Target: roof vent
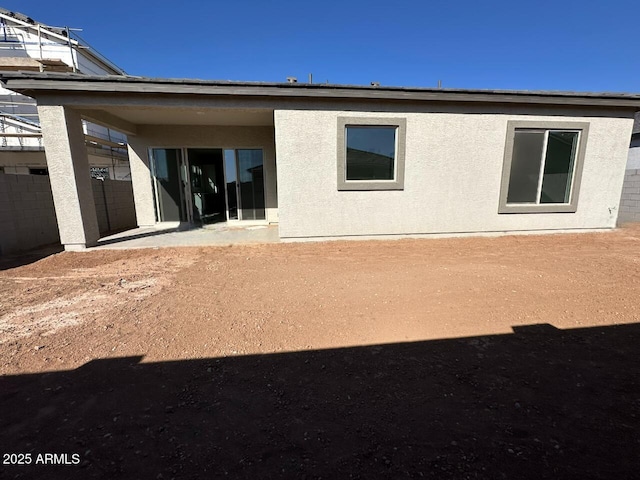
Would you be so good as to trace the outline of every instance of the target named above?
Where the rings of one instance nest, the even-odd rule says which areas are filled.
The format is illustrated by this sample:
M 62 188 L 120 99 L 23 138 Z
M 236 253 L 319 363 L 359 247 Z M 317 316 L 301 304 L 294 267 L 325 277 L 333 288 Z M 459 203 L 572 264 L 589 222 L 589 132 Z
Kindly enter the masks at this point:
M 297 78 L 295 77 L 286 77 L 287 82 L 290 83 L 297 83 Z
M 380 86 L 380 82 L 374 81 L 373 81 L 369 84 L 373 87 L 378 87 Z

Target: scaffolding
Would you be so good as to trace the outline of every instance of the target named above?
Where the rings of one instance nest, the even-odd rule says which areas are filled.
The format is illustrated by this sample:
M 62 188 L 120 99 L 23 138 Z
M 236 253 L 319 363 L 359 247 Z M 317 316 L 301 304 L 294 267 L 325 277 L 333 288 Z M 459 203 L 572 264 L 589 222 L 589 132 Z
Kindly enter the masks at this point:
M 66 71 L 81 72 L 82 68 L 79 62 L 78 52 L 88 58 L 90 62 L 99 66 L 108 74 L 125 75 L 124 71 L 93 48 L 77 34 L 83 29 L 64 27 L 53 27 L 36 22 L 27 16 L 0 8 L 0 58 L 13 58 L 16 64 L 14 68 L 27 69 L 37 69 L 41 71 Z M 11 68 L 11 64 L 2 64 L 3 69 Z M 62 58 L 67 56 L 67 62 Z
M 53 27 L 38 23 L 25 15 L 0 8 L 0 70 L 61 71 L 82 73 L 85 68 L 92 74 L 97 69 L 108 74 L 125 75 L 124 71 L 111 62 L 94 49 L 76 33 L 82 30 L 66 27 Z M 35 100 L 21 94 L 0 88 L 0 152 L 44 151 L 37 107 Z M 124 134 L 111 129 L 83 121 L 83 126 L 88 153 L 93 157 L 103 157 L 111 165 L 112 169 L 128 167 L 127 140 Z M 11 162 L 3 161 L 1 165 L 12 168 Z

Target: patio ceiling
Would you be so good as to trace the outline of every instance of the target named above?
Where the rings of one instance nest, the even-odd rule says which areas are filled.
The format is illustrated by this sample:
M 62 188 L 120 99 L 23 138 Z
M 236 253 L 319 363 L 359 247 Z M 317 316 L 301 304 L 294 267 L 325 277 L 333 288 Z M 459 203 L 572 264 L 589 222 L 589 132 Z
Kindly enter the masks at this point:
M 124 106 L 112 107 L 102 107 L 87 109 L 78 109 L 83 116 L 97 120 L 96 112 L 101 112 L 109 116 L 120 119 L 135 125 L 214 125 L 237 126 L 274 126 L 273 109 L 242 109 L 198 107 L 154 106 L 142 106 L 128 107 Z M 101 123 L 106 123 L 104 118 Z

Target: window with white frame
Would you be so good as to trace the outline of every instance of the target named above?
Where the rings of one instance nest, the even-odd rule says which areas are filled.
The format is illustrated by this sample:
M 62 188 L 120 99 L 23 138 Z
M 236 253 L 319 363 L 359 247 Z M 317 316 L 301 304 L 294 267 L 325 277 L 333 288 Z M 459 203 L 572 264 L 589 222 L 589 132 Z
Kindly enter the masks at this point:
M 338 144 L 337 149 L 338 183 L 338 190 L 402 190 L 404 186 L 404 161 L 406 120 L 395 118 L 370 118 L 366 117 L 350 118 L 340 117 L 338 121 Z
M 499 213 L 570 213 L 576 211 L 588 129 L 588 123 L 560 122 L 513 122 L 508 123 Z

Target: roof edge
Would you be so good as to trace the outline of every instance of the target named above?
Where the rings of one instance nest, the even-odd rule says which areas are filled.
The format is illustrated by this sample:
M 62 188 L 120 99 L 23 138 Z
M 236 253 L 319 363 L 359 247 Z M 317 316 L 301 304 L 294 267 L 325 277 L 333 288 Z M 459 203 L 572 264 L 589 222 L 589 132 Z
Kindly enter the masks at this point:
M 48 72 L 0 72 L 0 81 L 6 88 L 21 92 L 29 91 L 32 97 L 45 92 L 160 94 L 235 95 L 244 96 L 332 98 L 343 99 L 378 99 L 416 101 L 430 101 L 524 103 L 634 108 L 640 112 L 640 94 L 608 92 L 531 91 L 525 90 L 451 89 L 415 87 L 370 86 L 354 85 L 263 82 L 162 78 L 126 76 L 94 76 L 70 73 Z

